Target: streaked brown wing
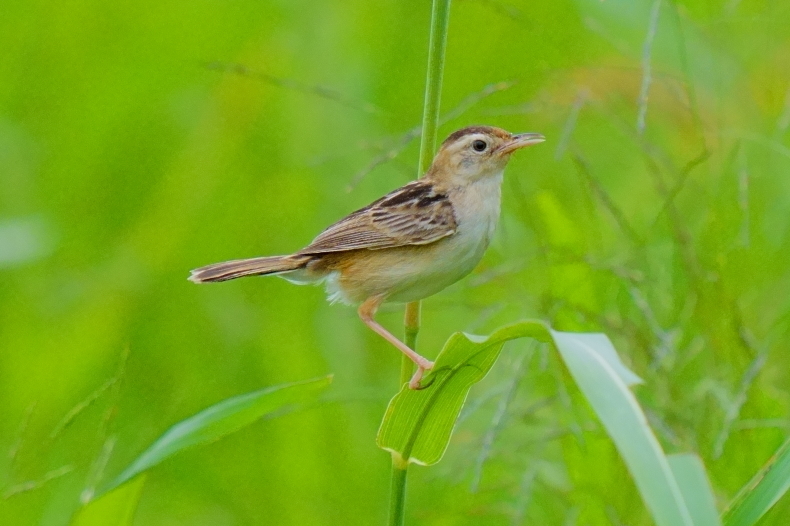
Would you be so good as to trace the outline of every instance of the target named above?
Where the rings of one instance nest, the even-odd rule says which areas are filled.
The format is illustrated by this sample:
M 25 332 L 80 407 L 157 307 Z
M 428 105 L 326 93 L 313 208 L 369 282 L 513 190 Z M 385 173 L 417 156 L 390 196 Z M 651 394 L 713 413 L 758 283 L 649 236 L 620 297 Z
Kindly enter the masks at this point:
M 353 213 L 324 230 L 309 246 L 298 252 L 298 254 L 316 254 L 361 249 L 379 249 L 410 245 L 422 245 L 431 243 L 455 233 L 456 223 L 452 205 L 446 194 L 437 191 L 430 182 L 415 181 L 389 194 L 368 206 Z

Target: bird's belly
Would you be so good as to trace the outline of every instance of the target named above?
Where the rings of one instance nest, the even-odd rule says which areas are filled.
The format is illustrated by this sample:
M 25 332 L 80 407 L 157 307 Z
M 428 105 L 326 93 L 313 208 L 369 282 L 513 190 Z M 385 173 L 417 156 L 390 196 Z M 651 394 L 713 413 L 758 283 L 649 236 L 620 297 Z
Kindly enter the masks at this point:
M 358 252 L 352 263 L 343 266 L 335 276 L 329 278 L 326 283 L 330 298 L 342 300 L 347 303 L 358 303 L 372 296 L 383 295 L 386 302 L 411 302 L 433 295 L 470 273 L 481 259 L 488 245 L 488 236 L 474 236 L 474 231 L 466 235 L 455 235 L 428 245 L 418 246 L 409 246 L 380 250 L 367 250 Z
M 477 266 L 485 251 L 486 246 L 454 246 L 448 241 L 445 247 L 437 247 L 431 257 L 431 262 L 424 261 L 410 269 L 412 274 L 393 287 L 386 300 L 390 302 L 412 302 L 433 295 L 466 276 Z

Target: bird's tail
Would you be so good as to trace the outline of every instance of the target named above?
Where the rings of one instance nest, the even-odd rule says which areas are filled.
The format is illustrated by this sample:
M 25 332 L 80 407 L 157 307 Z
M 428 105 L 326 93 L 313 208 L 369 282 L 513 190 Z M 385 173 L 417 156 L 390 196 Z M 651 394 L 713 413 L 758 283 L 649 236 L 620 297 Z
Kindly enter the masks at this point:
M 312 258 L 308 256 L 288 255 L 284 256 L 261 257 L 239 260 L 235 260 L 208 265 L 191 271 L 189 280 L 196 283 L 217 282 L 225 281 L 247 276 L 275 274 L 303 269 Z

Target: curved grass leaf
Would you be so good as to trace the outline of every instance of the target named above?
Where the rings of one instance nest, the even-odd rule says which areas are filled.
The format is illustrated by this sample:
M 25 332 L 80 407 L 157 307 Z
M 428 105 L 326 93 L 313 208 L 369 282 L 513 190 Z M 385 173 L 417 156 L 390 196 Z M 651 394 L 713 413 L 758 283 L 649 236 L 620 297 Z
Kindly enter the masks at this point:
M 700 458 L 694 454 L 685 453 L 683 454 L 674 454 L 667 457 L 673 474 L 679 486 L 685 502 L 693 521 L 694 526 L 721 526 L 721 521 L 715 506 L 715 501 L 704 466 Z
M 664 452 L 648 424 L 644 414 L 622 377 L 622 372 L 614 368 L 609 357 L 617 355 L 609 339 L 602 335 L 566 333 L 551 331 L 555 344 L 575 381 L 609 434 L 628 468 L 641 495 L 658 526 L 694 526 L 692 519 Z
M 145 483 L 146 475 L 141 475 L 128 484 L 118 487 L 87 504 L 77 512 L 71 522 L 71 526 L 132 526 L 134 515 Z
M 658 526 L 700 526 L 716 523 L 706 522 L 712 497 L 704 486 L 696 492 L 707 497 L 704 503 L 695 503 L 695 517 L 700 516 L 700 525 L 694 523 L 670 464 L 636 400 L 627 386 L 642 382 L 620 360 L 609 339 L 604 334 L 579 334 L 553 331 L 541 322 L 527 321 L 502 328 L 488 337 L 455 334 L 448 341 L 436 361 L 435 368 L 425 380 L 427 387 L 419 391 L 403 388 L 391 401 L 379 431 L 377 442 L 380 447 L 391 452 L 396 466 L 403 468 L 410 463 L 430 465 L 439 461 L 447 447 L 454 424 L 471 386 L 489 371 L 506 341 L 521 337 L 531 337 L 554 343 L 574 379 L 613 440 Z M 700 478 L 686 459 L 679 459 L 677 466 L 684 483 Z
M 312 400 L 331 383 L 332 375 L 309 380 L 274 386 L 227 399 L 200 412 L 175 425 L 168 430 L 124 470 L 110 485 L 110 490 L 123 484 L 136 476 L 186 448 L 215 441 L 252 423 L 267 414 L 292 404 L 301 403 Z
M 392 453 L 397 465 L 412 463 L 423 465 L 432 465 L 439 461 L 447 448 L 453 428 L 471 386 L 486 375 L 497 358 L 502 347 L 509 340 L 524 337 L 531 337 L 544 342 L 551 342 L 554 333 L 542 322 L 528 320 L 504 327 L 486 337 L 457 333 L 452 335 L 437 358 L 434 370 L 424 379 L 425 390 L 410 390 L 405 386 L 390 402 L 377 436 L 378 446 Z M 628 385 L 642 381 L 622 363 L 604 335 L 585 335 L 599 347 L 602 360 Z
M 396 466 L 403 467 L 409 463 L 432 465 L 439 461 L 447 448 L 453 427 L 471 386 L 486 375 L 497 358 L 505 342 L 517 338 L 530 336 L 543 341 L 549 341 L 548 329 L 542 322 L 525 321 L 499 329 L 488 337 L 483 337 L 457 333 L 451 336 L 437 358 L 433 371 L 422 381 L 427 387 L 421 390 L 411 390 L 405 385 L 390 402 L 377 436 L 377 446 L 391 452 Z
M 725 512 L 724 517 L 724 526 L 753 526 L 790 488 L 790 438 L 788 438 L 767 463 L 741 490 Z

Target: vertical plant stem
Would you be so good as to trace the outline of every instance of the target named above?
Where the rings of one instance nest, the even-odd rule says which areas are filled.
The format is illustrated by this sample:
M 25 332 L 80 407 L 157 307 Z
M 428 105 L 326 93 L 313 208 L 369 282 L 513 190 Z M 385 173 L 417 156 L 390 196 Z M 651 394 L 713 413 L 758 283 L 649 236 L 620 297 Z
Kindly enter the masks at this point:
M 390 526 L 402 526 L 404 522 L 405 494 L 406 489 L 407 465 L 400 467 L 393 464 L 391 483 L 390 510 Z
M 420 321 L 421 305 L 420 301 L 407 303 L 405 310 L 404 317 L 404 323 L 405 335 L 404 342 L 412 349 L 416 349 L 417 336 L 420 328 Z M 404 355 L 402 359 L 400 378 L 400 386 L 409 381 L 414 369 L 414 364 L 409 358 Z
M 424 174 L 429 168 L 435 151 L 439 114 L 441 87 L 443 75 L 449 18 L 450 0 L 433 0 L 427 78 L 424 104 L 419 164 L 419 175 Z
M 450 0 L 433 0 L 432 7 L 427 78 L 424 104 L 418 173 L 420 177 L 429 169 L 436 148 L 441 88 L 444 66 L 449 20 Z M 408 462 L 398 462 L 393 455 L 392 475 L 391 479 L 390 526 L 403 526 L 404 520 L 406 481 Z M 420 326 L 420 301 L 407 304 L 404 317 L 405 335 L 405 343 L 411 348 L 416 350 L 416 341 Z M 412 373 L 413 365 L 404 355 L 401 368 L 400 379 L 401 386 L 408 381 Z

